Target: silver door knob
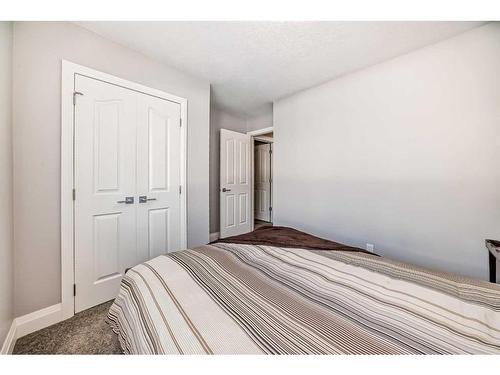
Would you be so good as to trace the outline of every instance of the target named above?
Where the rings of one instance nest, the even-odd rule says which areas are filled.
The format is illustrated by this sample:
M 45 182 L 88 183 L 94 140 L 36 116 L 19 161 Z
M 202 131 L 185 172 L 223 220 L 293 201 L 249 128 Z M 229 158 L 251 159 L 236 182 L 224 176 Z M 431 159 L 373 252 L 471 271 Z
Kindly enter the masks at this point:
M 126 197 L 125 200 L 122 200 L 116 202 L 118 203 L 133 204 L 134 202 L 134 197 Z
M 147 196 L 139 196 L 139 203 L 147 203 L 149 201 L 153 201 L 158 199 L 155 198 L 147 198 Z
M 227 192 L 231 191 L 231 189 L 222 188 L 222 192 Z

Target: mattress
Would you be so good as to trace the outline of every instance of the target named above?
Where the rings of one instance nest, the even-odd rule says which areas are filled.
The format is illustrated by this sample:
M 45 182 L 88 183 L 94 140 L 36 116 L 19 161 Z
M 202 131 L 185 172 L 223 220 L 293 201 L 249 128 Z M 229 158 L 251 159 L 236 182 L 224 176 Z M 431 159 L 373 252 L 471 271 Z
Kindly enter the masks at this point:
M 161 256 L 128 270 L 122 281 L 119 294 L 110 308 L 108 317 L 125 353 L 138 354 L 466 354 L 500 354 L 500 289 L 498 285 L 425 269 L 408 264 L 397 262 L 287 228 L 267 229 L 267 233 L 257 231 L 253 234 Z

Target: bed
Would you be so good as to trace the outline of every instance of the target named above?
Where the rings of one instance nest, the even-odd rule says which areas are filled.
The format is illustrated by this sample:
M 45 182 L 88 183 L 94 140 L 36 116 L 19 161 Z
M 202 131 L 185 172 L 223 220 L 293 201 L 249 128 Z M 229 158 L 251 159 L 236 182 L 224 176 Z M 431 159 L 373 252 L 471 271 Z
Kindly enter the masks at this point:
M 110 309 L 108 317 L 125 353 L 140 354 L 472 354 L 500 354 L 500 289 L 498 285 L 445 273 L 432 271 L 365 252 L 360 249 L 325 240 L 287 227 L 264 227 L 251 233 L 226 239 L 207 245 L 158 257 L 129 270 L 123 279 L 119 293 Z

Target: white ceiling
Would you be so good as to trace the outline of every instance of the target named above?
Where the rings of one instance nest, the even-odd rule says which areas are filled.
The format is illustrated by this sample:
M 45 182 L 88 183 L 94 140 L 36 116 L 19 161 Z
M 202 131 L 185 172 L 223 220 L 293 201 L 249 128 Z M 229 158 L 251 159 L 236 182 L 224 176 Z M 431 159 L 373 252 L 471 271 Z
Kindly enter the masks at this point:
M 212 99 L 217 106 L 241 117 L 248 118 L 271 111 L 273 101 L 356 70 L 369 66 L 450 37 L 483 24 L 479 22 L 169 22 L 77 22 L 82 26 L 104 37 L 147 55 L 156 60 L 195 76 L 208 80 L 212 86 Z

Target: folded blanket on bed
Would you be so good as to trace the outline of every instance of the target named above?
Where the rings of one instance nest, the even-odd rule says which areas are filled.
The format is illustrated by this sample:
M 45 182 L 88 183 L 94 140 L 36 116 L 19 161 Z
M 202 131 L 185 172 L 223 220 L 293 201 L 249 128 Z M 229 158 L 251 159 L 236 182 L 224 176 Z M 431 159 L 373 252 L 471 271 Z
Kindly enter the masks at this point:
M 223 242 L 161 256 L 131 269 L 123 279 L 119 294 L 109 312 L 113 330 L 118 334 L 123 350 L 127 353 L 218 354 L 262 353 L 283 354 L 404 354 L 471 353 L 500 353 L 500 286 L 432 271 L 360 252 L 312 250 L 299 248 L 227 243 Z
M 248 233 L 236 236 L 219 239 L 213 243 L 219 242 L 244 244 L 263 245 L 292 248 L 298 248 L 318 250 L 325 250 L 348 251 L 370 253 L 360 248 L 353 247 L 317 237 L 301 231 L 292 228 L 279 226 L 265 226 Z

